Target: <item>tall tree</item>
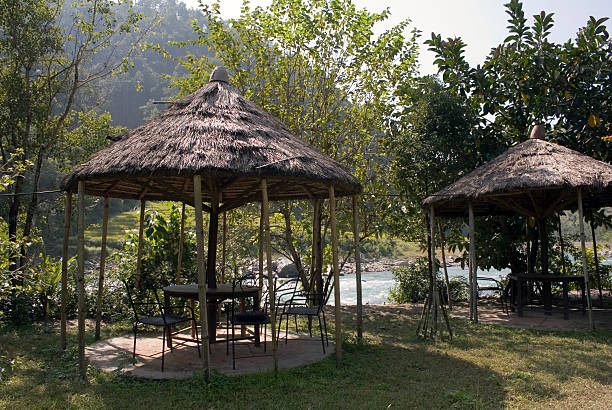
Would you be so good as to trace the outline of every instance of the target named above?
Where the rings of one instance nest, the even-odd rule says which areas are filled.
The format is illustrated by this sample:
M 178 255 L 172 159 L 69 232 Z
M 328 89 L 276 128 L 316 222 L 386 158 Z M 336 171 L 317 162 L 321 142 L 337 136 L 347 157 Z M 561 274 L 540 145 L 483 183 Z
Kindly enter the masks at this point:
M 380 231 L 382 218 L 388 213 L 388 182 L 385 176 L 388 165 L 385 149 L 389 126 L 394 114 L 395 91 L 401 86 L 411 82 L 416 70 L 417 32 L 412 30 L 406 37 L 409 22 L 405 21 L 377 35 L 374 28 L 389 17 L 389 10 L 374 14 L 358 8 L 349 0 L 274 0 L 269 7 L 251 9 L 245 1 L 240 18 L 225 21 L 221 18 L 219 2 L 202 8 L 207 22 L 206 29 L 194 26 L 199 39 L 173 44 L 177 46 L 197 45 L 215 51 L 215 57 L 191 55 L 179 61 L 187 71 L 187 75 L 174 78 L 174 83 L 184 94 L 202 86 L 214 64 L 224 64 L 230 71 L 233 84 L 247 97 L 277 117 L 293 132 L 338 161 L 349 166 L 361 180 L 368 195 L 361 213 L 363 237 Z M 290 204 L 282 204 L 281 209 L 284 229 L 280 235 L 285 249 L 308 248 L 311 233 L 304 225 L 302 245 L 296 243 L 296 230 L 291 230 L 292 222 L 306 219 L 312 212 L 306 203 L 292 208 Z M 299 252 L 290 251 L 289 255 L 300 267 Z M 347 217 L 339 223 L 348 230 L 351 219 Z M 160 52 L 169 53 L 166 48 L 160 47 Z
M 0 145 L 3 161 L 7 162 L 7 155 L 19 151 L 22 164 L 30 161 L 34 164 L 30 187 L 33 192 L 25 209 L 21 201 L 26 175 L 17 177 L 12 187 L 13 195 L 10 201 L 8 223 L 9 239 L 16 243 L 19 236 L 26 238 L 32 233 L 34 215 L 38 206 L 38 190 L 43 164 L 75 119 L 73 108 L 79 92 L 85 89 L 89 92 L 97 80 L 127 68 L 129 54 L 120 56 L 115 55 L 115 40 L 131 30 L 140 19 L 138 14 L 132 13 L 130 1 L 96 0 L 75 0 L 70 7 L 63 7 L 63 0 L 0 0 L 0 7 L 3 11 L 0 18 L 0 113 Z M 123 7 L 126 11 L 124 19 L 116 19 L 115 10 Z M 73 22 L 69 30 L 61 26 L 61 20 L 67 18 Z M 97 55 L 102 57 L 102 64 L 92 64 L 92 58 Z M 25 262 L 26 248 L 21 249 L 21 266 Z M 13 269 L 17 263 L 17 255 L 13 256 Z

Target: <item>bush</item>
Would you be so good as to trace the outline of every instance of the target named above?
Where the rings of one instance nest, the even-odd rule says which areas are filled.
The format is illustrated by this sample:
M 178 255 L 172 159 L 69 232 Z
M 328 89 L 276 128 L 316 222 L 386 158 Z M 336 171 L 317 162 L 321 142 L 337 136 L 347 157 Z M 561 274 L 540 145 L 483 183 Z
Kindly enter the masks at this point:
M 429 292 L 429 271 L 427 258 L 421 257 L 416 259 L 408 265 L 392 269 L 393 276 L 396 283 L 391 290 L 388 299 L 391 303 L 423 303 L 427 297 Z M 461 277 L 454 277 L 449 280 L 452 301 L 465 300 L 467 297 L 467 283 L 465 278 Z M 443 301 L 447 301 L 446 292 L 446 286 L 442 278 L 438 274 L 437 285 L 442 292 Z

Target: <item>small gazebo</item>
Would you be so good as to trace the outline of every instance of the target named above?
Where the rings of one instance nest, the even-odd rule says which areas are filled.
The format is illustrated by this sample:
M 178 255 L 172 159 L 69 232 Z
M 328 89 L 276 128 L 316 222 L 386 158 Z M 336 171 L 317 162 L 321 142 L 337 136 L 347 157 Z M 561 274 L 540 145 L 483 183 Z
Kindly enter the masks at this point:
M 195 207 L 201 327 L 204 345 L 202 359 L 207 375 L 209 370 L 207 321 L 214 320 L 214 312 L 206 312 L 205 286 L 216 287 L 216 255 L 219 214 L 252 202 L 261 202 L 262 236 L 265 243 L 269 289 L 273 289 L 268 201 L 287 200 L 311 200 L 316 207 L 325 199 L 329 199 L 333 260 L 337 366 L 341 365 L 341 328 L 336 216 L 336 197 L 353 195 L 353 212 L 356 213 L 357 196 L 361 191 L 361 184 L 346 168 L 290 132 L 280 121 L 244 97 L 231 85 L 226 69 L 218 66 L 212 73 L 208 83 L 197 91 L 169 105 L 162 113 L 142 126 L 116 137 L 112 145 L 99 151 L 72 171 L 63 181 L 62 188 L 67 192 L 64 249 L 64 261 L 66 260 L 72 193 L 78 193 L 78 237 L 79 355 L 81 374 L 85 373 L 83 340 L 85 304 L 83 276 L 84 270 L 84 195 L 105 197 L 105 227 L 107 222 L 109 197 L 141 200 L 139 240 L 136 274 L 137 281 L 141 272 L 141 252 L 145 201 L 178 201 Z M 65 348 L 65 314 L 66 268 L 64 263 L 62 283 L 62 343 Z M 202 210 L 210 215 L 207 258 L 204 262 L 204 240 Z M 105 252 L 105 232 L 103 228 L 101 274 L 103 278 Z M 319 241 L 318 247 L 313 245 L 313 258 L 322 258 Z M 270 291 L 270 307 L 274 316 L 274 294 Z M 273 351 L 276 369 L 276 350 L 274 346 Z M 358 231 L 356 214 L 354 231 Z M 359 258 L 358 243 L 355 258 Z M 273 345 L 275 332 L 272 324 Z
M 474 236 L 474 215 L 501 215 L 518 213 L 535 218 L 542 234 L 541 249 L 541 264 L 543 273 L 548 273 L 548 244 L 546 240 L 544 219 L 562 210 L 578 210 L 583 261 L 583 269 L 589 313 L 590 325 L 593 329 L 591 305 L 585 250 L 585 241 L 583 221 L 583 207 L 596 208 L 612 205 L 612 165 L 598 160 L 557 144 L 544 140 L 544 128 L 536 124 L 529 140 L 512 147 L 499 156 L 425 199 L 423 204 L 429 211 L 431 219 L 434 215 L 442 217 L 463 217 L 468 216 L 470 229 L 470 292 L 472 304 L 469 308 L 477 322 L 476 289 L 476 262 Z

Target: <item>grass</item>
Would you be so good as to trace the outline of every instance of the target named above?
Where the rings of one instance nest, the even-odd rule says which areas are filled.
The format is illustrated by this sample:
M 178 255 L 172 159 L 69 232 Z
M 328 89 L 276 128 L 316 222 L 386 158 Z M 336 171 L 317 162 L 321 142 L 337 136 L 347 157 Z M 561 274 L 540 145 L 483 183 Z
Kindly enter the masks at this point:
M 54 332 L 47 332 L 42 325 L 5 330 L 0 333 L 0 366 L 6 369 L 0 376 L 0 408 L 48 407 L 75 408 L 358 408 L 571 408 L 581 407 L 606 408 L 612 401 L 612 333 L 601 331 L 595 334 L 534 331 L 470 324 L 459 319 L 452 322 L 457 337 L 451 342 L 425 342 L 415 337 L 417 315 L 404 308 L 387 307 L 366 308 L 364 344 L 354 340 L 354 315 L 345 314 L 344 368 L 336 370 L 334 356 L 315 364 L 295 369 L 233 378 L 215 374 L 210 387 L 205 384 L 200 373 L 186 381 L 157 382 L 133 379 L 113 373 L 103 373 L 93 368 L 89 369 L 89 385 L 76 379 L 76 340 L 73 332 L 70 336 L 70 349 L 64 353 L 59 348 L 59 336 Z M 105 327 L 103 336 L 108 337 L 126 329 Z M 92 334 L 87 334 L 87 343 L 93 342 Z

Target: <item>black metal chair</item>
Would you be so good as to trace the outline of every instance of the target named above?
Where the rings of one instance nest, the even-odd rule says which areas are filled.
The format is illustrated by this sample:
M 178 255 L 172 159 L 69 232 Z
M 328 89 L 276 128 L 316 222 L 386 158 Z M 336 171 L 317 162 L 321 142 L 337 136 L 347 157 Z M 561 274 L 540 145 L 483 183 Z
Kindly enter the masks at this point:
M 280 337 L 280 332 L 284 315 L 286 318 L 286 332 L 285 343 L 288 343 L 288 337 L 289 317 L 294 316 L 297 334 L 298 328 L 297 316 L 304 316 L 308 318 L 310 338 L 312 335 L 312 327 L 311 323 L 313 316 L 318 318 L 323 351 L 325 354 L 325 344 L 329 345 L 324 307 L 327 302 L 330 283 L 333 274 L 330 273 L 327 277 L 322 292 L 306 291 L 298 288 L 296 283 L 293 294 L 290 299 L 284 302 L 282 310 L 279 317 L 280 318 L 277 336 L 277 341 Z
M 257 336 L 254 334 L 248 337 L 241 337 L 237 339 L 235 332 L 236 327 L 249 326 L 266 326 L 272 322 L 266 308 L 267 304 L 264 303 L 264 309 L 254 310 L 236 311 L 236 301 L 241 297 L 235 291 L 241 288 L 245 282 L 254 278 L 253 274 L 248 274 L 241 277 L 235 278 L 232 282 L 232 297 L 230 302 L 226 304 L 227 317 L 226 320 L 226 353 L 229 354 L 229 333 L 231 327 L 232 357 L 232 363 L 234 371 L 235 369 L 235 344 L 236 340 L 252 339 Z M 265 329 L 264 331 L 264 354 L 266 351 L 266 343 L 267 341 Z
M 507 314 L 508 312 L 507 302 L 508 297 L 507 293 L 504 287 L 500 281 L 494 278 L 486 277 L 477 277 L 477 289 L 479 294 L 484 291 L 498 293 L 501 306 L 502 306 L 502 311 Z M 479 281 L 487 283 L 485 286 L 482 286 L 478 283 Z
M 134 316 L 134 323 L 133 327 L 134 335 L 133 360 L 136 355 L 136 344 L 138 328 L 138 324 L 153 326 L 163 328 L 162 347 L 162 359 L 161 370 L 164 371 L 165 359 L 165 348 L 167 332 L 171 332 L 172 326 L 181 323 L 188 322 L 195 323 L 195 317 L 194 311 L 189 305 L 185 306 L 174 306 L 173 308 L 177 311 L 187 308 L 191 314 L 190 316 L 179 316 L 168 313 L 160 301 L 159 296 L 154 289 L 140 289 L 135 295 L 135 286 L 127 281 L 123 281 Z M 201 355 L 198 335 L 196 327 L 195 332 L 195 338 L 198 355 Z

